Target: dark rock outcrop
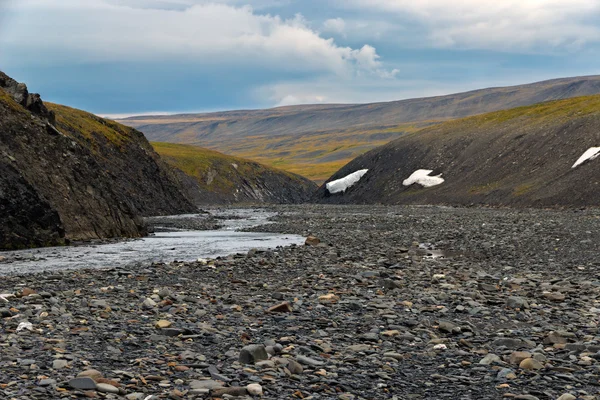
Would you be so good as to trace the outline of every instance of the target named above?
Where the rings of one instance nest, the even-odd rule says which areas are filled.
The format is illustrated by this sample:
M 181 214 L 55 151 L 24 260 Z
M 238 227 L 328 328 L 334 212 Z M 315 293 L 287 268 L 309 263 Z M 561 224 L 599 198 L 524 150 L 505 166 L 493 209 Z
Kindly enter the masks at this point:
M 28 93 L 27 88 L 2 74 L 0 80 L 0 169 L 3 173 L 0 177 L 0 224 L 3 228 L 0 238 L 0 249 L 58 244 L 71 240 L 117 237 L 138 237 L 146 233 L 141 216 L 192 212 L 198 210 L 185 195 L 175 171 L 163 162 L 140 132 L 78 110 L 51 104 L 45 105 L 39 97 Z
M 373 150 L 355 159 L 331 177 L 330 182 L 362 169 L 370 170 L 357 183 L 342 194 L 329 195 L 324 184 L 313 198 L 318 202 L 340 204 L 430 204 L 538 207 L 571 207 L 600 206 L 600 177 L 598 173 L 599 159 L 590 161 L 576 168 L 571 167 L 589 147 L 600 147 L 600 95 L 551 102 L 452 121 L 408 135 Z M 416 184 L 404 186 L 403 181 L 418 169 L 433 170 L 432 176 L 442 174 L 445 182 L 437 186 L 426 188 Z

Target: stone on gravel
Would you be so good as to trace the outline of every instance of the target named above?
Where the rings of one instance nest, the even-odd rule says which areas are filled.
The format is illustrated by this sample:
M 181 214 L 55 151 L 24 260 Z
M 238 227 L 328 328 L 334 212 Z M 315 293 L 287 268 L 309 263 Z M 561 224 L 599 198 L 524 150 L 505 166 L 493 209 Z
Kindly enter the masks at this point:
M 94 380 L 95 381 L 101 378 L 103 378 L 103 374 L 99 371 L 94 369 L 89 369 L 81 372 L 77 375 L 78 379 L 80 377 L 88 377 Z
M 84 390 L 95 390 L 97 386 L 94 380 L 88 377 L 81 377 L 79 378 L 75 378 L 68 381 L 69 386 L 70 386 L 75 389 Z
M 515 309 L 528 309 L 529 305 L 528 301 L 521 297 L 511 296 L 506 300 L 507 307 Z
M 206 389 L 210 390 L 223 387 L 223 383 L 214 380 L 210 380 L 206 379 L 208 380 L 195 380 L 191 381 L 189 385 L 191 389 Z
M 514 365 L 518 365 L 524 360 L 530 358 L 532 358 L 532 354 L 528 352 L 520 351 L 516 351 L 518 352 L 513 352 L 509 357 L 509 363 Z
M 68 361 L 66 360 L 60 359 L 56 359 L 58 360 L 54 360 L 52 366 L 53 369 L 58 370 L 62 369 L 68 366 Z
M 576 400 L 577 398 L 577 397 L 569 393 L 566 393 L 562 395 L 556 400 Z
M 489 353 L 491 354 L 487 354 L 484 358 L 479 361 L 479 364 L 484 365 L 490 365 L 493 363 L 501 362 L 501 358 L 497 355 L 493 354 Z
M 248 394 L 255 396 L 262 396 L 263 394 L 263 389 L 261 385 L 259 384 L 250 384 L 246 386 L 246 391 L 247 389 Z
M 155 327 L 160 329 L 164 328 L 168 328 L 172 326 L 172 322 L 171 322 L 167 320 L 160 320 L 156 322 Z
M 270 307 L 267 311 L 267 312 L 272 313 L 289 313 L 293 311 L 293 309 L 289 302 L 284 302 L 277 305 Z
M 306 238 L 305 243 L 306 246 L 316 246 L 320 244 L 320 239 L 312 235 L 311 235 Z
M 249 345 L 244 347 L 241 351 L 239 357 L 239 362 L 243 364 L 254 364 L 259 361 L 266 360 L 268 359 L 268 354 L 264 345 L 260 344 Z
M 519 366 L 521 369 L 530 370 L 539 370 L 545 367 L 544 366 L 544 365 L 538 361 L 532 358 L 528 358 L 520 362 Z
M 96 390 L 100 392 L 117 394 L 118 392 L 119 394 L 119 389 L 116 387 L 112 385 L 105 383 L 97 383 L 96 386 Z

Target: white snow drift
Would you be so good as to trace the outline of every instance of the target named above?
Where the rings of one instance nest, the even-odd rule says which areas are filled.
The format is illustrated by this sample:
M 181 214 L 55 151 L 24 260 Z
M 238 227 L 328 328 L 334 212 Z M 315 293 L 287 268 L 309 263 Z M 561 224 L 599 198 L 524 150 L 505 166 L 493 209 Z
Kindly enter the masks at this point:
M 445 180 L 441 176 L 442 174 L 435 176 L 428 176 L 434 171 L 430 170 L 420 169 L 413 173 L 410 177 L 403 181 L 403 186 L 410 186 L 416 183 L 421 185 L 424 187 L 431 187 L 436 186 L 442 184 Z
M 577 162 L 571 168 L 575 168 L 587 161 L 591 161 L 600 156 L 600 147 L 593 147 L 589 149 L 577 160 Z
M 363 169 L 348 175 L 343 178 L 330 182 L 326 184 L 326 189 L 330 192 L 328 193 L 334 194 L 344 192 L 349 188 L 356 184 L 368 171 L 368 169 Z

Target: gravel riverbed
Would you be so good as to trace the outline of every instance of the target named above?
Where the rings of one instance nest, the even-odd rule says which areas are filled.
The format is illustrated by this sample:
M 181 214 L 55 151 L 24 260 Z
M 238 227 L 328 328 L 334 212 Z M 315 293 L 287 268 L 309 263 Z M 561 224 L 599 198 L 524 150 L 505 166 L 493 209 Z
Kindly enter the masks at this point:
M 304 245 L 234 255 L 205 262 L 159 264 L 103 270 L 87 269 L 5 276 L 0 281 L 0 399 L 126 398 L 134 400 L 229 398 L 300 399 L 600 399 L 600 210 L 563 211 L 352 206 L 284 206 L 272 208 L 280 213 L 271 224 L 251 230 L 315 236 Z

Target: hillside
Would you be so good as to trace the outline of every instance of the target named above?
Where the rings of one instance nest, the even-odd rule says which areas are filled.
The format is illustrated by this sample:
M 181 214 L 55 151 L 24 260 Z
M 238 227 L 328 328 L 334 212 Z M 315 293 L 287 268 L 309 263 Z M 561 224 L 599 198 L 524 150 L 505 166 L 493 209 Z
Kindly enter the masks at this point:
M 270 203 L 299 203 L 308 200 L 317 188 L 316 184 L 309 180 L 298 175 L 268 167 L 245 159 L 225 155 L 215 151 L 189 145 L 180 145 L 168 143 L 153 142 L 152 145 L 156 151 L 167 163 L 180 170 L 193 179 L 186 178 L 188 193 L 195 200 L 196 204 Z
M 486 89 L 452 95 L 372 104 L 350 105 L 318 105 L 285 107 L 266 110 L 237 111 L 202 114 L 188 114 L 169 116 L 137 117 L 120 120 L 124 124 L 139 129 L 152 141 L 192 144 L 243 157 L 302 175 L 316 181 L 321 182 L 358 155 L 408 133 L 441 121 L 548 101 L 587 95 L 600 94 L 600 75 L 553 80 L 512 87 Z
M 197 209 L 185 195 L 178 174 L 161 160 L 140 132 L 82 111 L 63 106 L 43 103 L 39 95 L 29 93 L 25 87 L 0 72 L 0 249 L 64 244 L 68 240 L 120 237 L 138 237 L 146 233 L 141 217 L 147 215 L 193 212 Z
M 480 204 L 502 206 L 600 206 L 600 187 L 599 160 L 590 161 L 572 169 L 572 165 L 590 148 L 600 146 L 600 95 L 550 102 L 451 121 L 407 135 L 358 157 L 331 177 L 331 182 L 359 170 L 369 169 L 362 179 L 343 194 L 328 195 L 324 186 L 319 189 L 315 201 L 331 203 L 436 204 L 465 205 Z M 426 188 L 418 184 L 404 187 L 403 182 L 419 169 L 432 170 L 431 176 L 442 174 L 443 184 Z

